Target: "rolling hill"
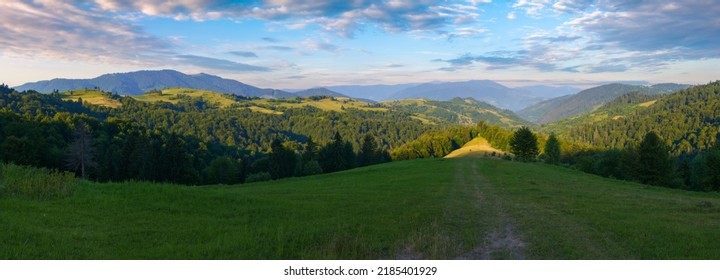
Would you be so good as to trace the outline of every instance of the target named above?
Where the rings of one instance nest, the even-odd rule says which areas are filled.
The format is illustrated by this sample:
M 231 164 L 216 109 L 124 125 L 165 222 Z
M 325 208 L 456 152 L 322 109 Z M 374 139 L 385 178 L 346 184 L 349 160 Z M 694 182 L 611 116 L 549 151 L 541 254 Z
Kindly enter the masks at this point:
M 80 89 L 98 89 L 108 92 L 125 95 L 139 95 L 152 90 L 159 90 L 169 88 L 192 88 L 233 94 L 242 96 L 274 98 L 293 97 L 294 95 L 283 91 L 271 89 L 262 89 L 233 80 L 207 74 L 188 75 L 174 70 L 162 70 L 154 71 L 146 70 L 133 72 L 107 74 L 91 79 L 57 79 L 28 83 L 15 87 L 17 91 L 33 90 L 43 93 L 49 93 L 55 91 L 66 91 Z
M 622 95 L 601 106 L 592 112 L 574 116 L 558 120 L 545 124 L 540 127 L 540 131 L 548 134 L 552 132 L 564 137 L 571 129 L 579 126 L 609 120 L 620 120 L 630 115 L 646 109 L 663 96 L 661 95 L 649 95 L 638 92 L 630 92 Z
M 193 187 L 135 182 L 107 183 L 78 182 L 73 193 L 68 197 L 44 200 L 0 197 L 3 236 L 0 240 L 0 258 L 5 259 L 716 259 L 720 258 L 720 239 L 715 237 L 720 228 L 720 196 L 716 193 L 700 193 L 660 188 L 604 178 L 553 165 L 472 158 L 412 160 L 372 166 L 337 173 L 236 186 Z
M 425 99 L 410 99 L 391 101 L 386 101 L 381 103 L 387 107 L 412 113 L 423 120 L 436 123 L 447 123 L 467 125 L 475 124 L 481 121 L 485 121 L 489 124 L 496 124 L 508 128 L 531 125 L 530 123 L 524 120 L 508 110 L 500 109 L 492 105 L 470 98 L 455 98 L 445 101 L 440 101 Z
M 393 100 L 424 98 L 443 101 L 452 99 L 456 97 L 465 98 L 472 98 L 492 105 L 504 109 L 517 110 L 546 99 L 525 91 L 506 87 L 496 82 L 488 80 L 472 80 L 474 81 L 435 83 L 427 83 L 408 88 L 394 94 L 389 98 Z
M 576 94 L 572 95 L 563 96 L 538 103 L 518 111 L 519 115 L 527 120 L 541 124 L 590 112 L 594 110 L 613 99 L 623 94 L 630 92 L 639 92 L 647 94 L 666 94 L 671 93 L 680 89 L 689 87 L 689 85 L 669 84 L 661 84 L 650 86 L 646 86 L 619 84 L 609 84 L 584 90 Z
M 715 143 L 720 129 L 720 82 L 715 82 L 705 85 L 692 87 L 666 96 L 661 96 L 654 102 L 648 101 L 635 105 L 646 108 L 639 110 L 631 110 L 620 118 L 607 118 L 597 121 L 580 123 L 568 130 L 567 136 L 570 140 L 588 143 L 601 147 L 610 148 L 624 148 L 634 145 L 640 141 L 645 134 L 651 131 L 658 133 L 675 154 L 699 152 L 707 149 Z

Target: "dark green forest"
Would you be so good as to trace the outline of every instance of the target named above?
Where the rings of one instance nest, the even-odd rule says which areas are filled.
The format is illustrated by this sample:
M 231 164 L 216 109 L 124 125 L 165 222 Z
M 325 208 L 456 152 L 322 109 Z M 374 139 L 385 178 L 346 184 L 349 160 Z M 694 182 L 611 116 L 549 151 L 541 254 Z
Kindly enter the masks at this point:
M 228 184 L 244 182 L 249 176 L 254 180 L 307 175 L 341 170 L 390 160 L 385 150 L 415 138 L 428 128 L 402 111 L 372 112 L 348 109 L 343 112 L 324 111 L 311 107 L 286 110 L 282 115 L 258 113 L 242 108 L 220 108 L 201 99 L 188 98 L 176 104 L 162 102 L 152 103 L 139 102 L 131 98 L 114 95 L 123 105 L 117 109 L 61 100 L 57 93 L 18 92 L 3 85 L 0 92 L 0 155 L 5 162 L 72 171 L 81 176 L 100 181 L 140 180 L 191 184 L 224 183 Z M 90 144 L 78 145 L 79 139 L 89 139 Z
M 123 105 L 117 108 L 103 107 L 75 101 L 63 101 L 59 93 L 18 92 L 4 85 L 0 86 L 0 158 L 5 162 L 70 171 L 80 176 L 99 181 L 137 180 L 189 184 L 232 184 L 332 172 L 394 160 L 443 157 L 476 137 L 483 137 L 495 148 L 515 154 L 515 160 L 536 161 L 562 165 L 602 176 L 660 186 L 702 191 L 718 191 L 720 187 L 720 145 L 717 140 L 720 124 L 720 81 L 659 97 L 636 92 L 621 95 L 588 115 L 545 125 L 539 130 L 543 133 L 532 132 L 528 127 L 512 130 L 481 121 L 473 125 L 427 124 L 413 118 L 412 112 L 397 109 L 373 111 L 348 108 L 341 111 L 324 110 L 309 106 L 284 109 L 280 115 L 257 112 L 242 106 L 222 107 L 199 98 L 184 97 L 175 104 L 164 102 L 141 102 L 129 97 L 106 94 Z M 561 130 L 555 135 L 544 134 L 554 129 Z M 458 107 L 465 101 L 457 99 Z

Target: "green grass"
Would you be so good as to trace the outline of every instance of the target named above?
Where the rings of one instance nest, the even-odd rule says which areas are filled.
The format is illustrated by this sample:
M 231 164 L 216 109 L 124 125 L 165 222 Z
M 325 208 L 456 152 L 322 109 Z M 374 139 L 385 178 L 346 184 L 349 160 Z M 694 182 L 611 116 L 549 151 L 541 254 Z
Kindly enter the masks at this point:
M 86 103 L 113 108 L 118 108 L 122 106 L 121 102 L 117 100 L 111 98 L 110 94 L 103 92 L 99 90 L 87 89 L 80 89 L 76 90 L 68 91 L 61 93 L 63 100 L 69 100 L 76 101 L 80 98 L 82 98 L 83 102 Z
M 35 200 L 16 198 L 0 198 L 0 259 L 384 259 L 407 258 L 451 259 L 460 258 L 615 259 L 720 259 L 720 195 L 658 188 L 603 178 L 559 167 L 535 163 L 518 163 L 493 159 L 433 159 L 397 162 L 324 175 L 234 186 L 191 187 L 134 182 L 103 184 L 82 181 L 72 196 L 63 199 Z
M 33 168 L 15 165 L 16 164 L 0 164 L 0 198 L 7 197 L 11 197 L 29 199 L 47 199 L 69 197 L 73 192 L 77 181 L 73 173 L 67 172 L 62 172 L 40 168 Z
M 237 103 L 233 98 L 225 94 L 211 91 L 186 88 L 170 88 L 166 89 L 163 89 L 160 94 L 153 92 L 137 96 L 131 96 L 136 100 L 144 102 L 167 102 L 175 104 L 179 102 L 183 96 L 194 98 L 202 98 L 209 103 L 221 107 L 227 107 Z

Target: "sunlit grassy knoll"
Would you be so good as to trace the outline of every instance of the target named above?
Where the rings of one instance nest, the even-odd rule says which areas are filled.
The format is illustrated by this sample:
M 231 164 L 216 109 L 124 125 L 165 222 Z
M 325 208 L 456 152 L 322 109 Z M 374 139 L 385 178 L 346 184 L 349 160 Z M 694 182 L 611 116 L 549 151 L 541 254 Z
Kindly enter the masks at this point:
M 210 91 L 185 88 L 171 88 L 167 89 L 163 89 L 160 94 L 153 92 L 137 96 L 133 96 L 136 100 L 146 102 L 167 102 L 175 104 L 179 102 L 183 96 L 194 98 L 202 98 L 209 103 L 222 107 L 226 107 L 238 103 L 238 102 L 226 94 Z
M 118 108 L 122 106 L 121 102 L 115 99 L 111 98 L 110 94 L 103 92 L 99 90 L 89 89 L 80 89 L 76 90 L 62 92 L 61 95 L 63 100 L 69 100 L 76 101 L 82 97 L 83 103 L 86 103 L 113 108 Z
M 266 108 L 277 108 L 278 110 L 282 110 L 282 108 L 299 108 L 307 106 L 311 106 L 326 111 L 341 111 L 344 109 L 355 109 L 369 111 L 387 111 L 386 108 L 371 107 L 369 103 L 348 98 L 342 97 L 336 98 L 326 98 L 319 100 L 314 100 L 305 98 L 298 102 L 293 101 L 289 102 L 282 100 L 275 100 L 259 99 L 250 101 L 250 103 Z
M 506 154 L 502 151 L 492 147 L 486 139 L 478 136 L 465 144 L 459 149 L 457 149 L 444 157 L 446 158 L 484 156 L 492 155 L 493 153 L 498 156 Z

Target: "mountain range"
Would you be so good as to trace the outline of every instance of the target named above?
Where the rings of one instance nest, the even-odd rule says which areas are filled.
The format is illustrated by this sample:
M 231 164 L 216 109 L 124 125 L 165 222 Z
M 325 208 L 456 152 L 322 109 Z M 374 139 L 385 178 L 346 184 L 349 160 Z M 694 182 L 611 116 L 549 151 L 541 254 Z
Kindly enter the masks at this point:
M 292 93 L 288 91 L 273 89 L 263 89 L 237 81 L 203 73 L 190 75 L 173 70 L 144 70 L 135 72 L 106 74 L 92 79 L 55 79 L 28 83 L 15 87 L 18 91 L 33 90 L 44 93 L 72 90 L 85 88 L 90 89 L 96 88 L 106 91 L 123 95 L 139 95 L 147 91 L 169 88 L 192 88 L 233 94 L 250 97 L 281 98 L 318 95 L 338 97 L 349 97 L 365 100 L 380 101 L 413 98 L 421 98 L 437 100 L 449 100 L 456 97 L 471 98 L 488 103 L 503 109 L 518 110 L 535 103 L 562 95 L 575 93 L 581 89 L 568 87 L 535 86 L 529 87 L 511 88 L 489 80 L 478 80 L 458 82 L 412 83 L 392 85 L 374 85 L 364 86 L 350 85 L 302 90 Z
M 55 91 L 63 91 L 87 88 L 98 88 L 110 92 L 125 95 L 139 95 L 149 91 L 176 87 L 200 89 L 221 92 L 250 97 L 270 97 L 279 98 L 296 96 L 288 92 L 272 89 L 263 89 L 242 83 L 237 81 L 203 73 L 192 75 L 185 74 L 174 70 L 145 70 L 136 72 L 107 74 L 91 79 L 55 79 L 28 83 L 15 87 L 18 91 L 33 90 L 43 93 L 49 93 Z

